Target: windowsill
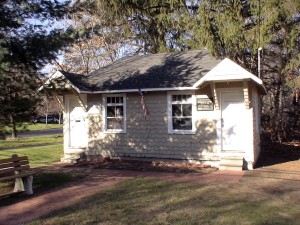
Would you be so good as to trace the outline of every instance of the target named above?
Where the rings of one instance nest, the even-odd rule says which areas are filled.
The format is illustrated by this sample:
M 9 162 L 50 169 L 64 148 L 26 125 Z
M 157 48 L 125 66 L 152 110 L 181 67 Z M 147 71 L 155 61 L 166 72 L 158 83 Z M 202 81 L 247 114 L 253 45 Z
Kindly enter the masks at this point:
M 103 131 L 103 133 L 113 134 L 114 133 L 126 133 L 126 131 L 124 130 L 105 130 L 107 131 Z
M 172 130 L 167 132 L 170 134 L 185 134 L 192 135 L 197 133 L 194 131 L 182 131 L 176 130 Z

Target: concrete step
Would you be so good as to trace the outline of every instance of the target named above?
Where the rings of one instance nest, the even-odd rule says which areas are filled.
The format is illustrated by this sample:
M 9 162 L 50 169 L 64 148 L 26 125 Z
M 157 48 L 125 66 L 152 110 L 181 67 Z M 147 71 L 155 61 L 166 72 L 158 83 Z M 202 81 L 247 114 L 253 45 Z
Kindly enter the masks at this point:
M 219 169 L 222 170 L 230 170 L 241 171 L 243 168 L 243 156 L 240 154 L 232 156 L 232 155 L 227 154 L 223 155 L 225 154 L 221 155 Z
M 76 154 L 79 154 L 84 152 L 85 150 L 85 148 L 67 148 L 69 149 L 65 149 L 64 152 L 66 154 L 74 154 L 72 153 Z
M 77 163 L 77 161 L 78 159 L 65 158 L 61 158 L 60 162 L 61 160 L 61 163 Z
M 225 165 L 227 166 L 221 165 L 219 166 L 219 170 L 225 170 L 238 171 L 242 171 L 242 166 L 240 167 L 235 166 L 231 166 Z
M 84 151 L 83 149 L 68 149 L 68 150 L 64 152 L 64 158 L 61 158 L 61 162 L 64 163 L 77 163 L 78 159 L 80 159 Z
M 235 157 L 233 158 L 238 157 L 244 157 L 245 153 L 244 151 L 230 151 L 226 150 L 228 151 L 221 151 L 220 153 L 220 157 Z
M 221 158 L 221 160 L 220 164 L 223 165 L 238 166 L 242 166 L 243 164 L 243 158 L 239 158 L 229 157 L 231 158 L 227 157 L 229 158 L 225 157 L 227 158 Z

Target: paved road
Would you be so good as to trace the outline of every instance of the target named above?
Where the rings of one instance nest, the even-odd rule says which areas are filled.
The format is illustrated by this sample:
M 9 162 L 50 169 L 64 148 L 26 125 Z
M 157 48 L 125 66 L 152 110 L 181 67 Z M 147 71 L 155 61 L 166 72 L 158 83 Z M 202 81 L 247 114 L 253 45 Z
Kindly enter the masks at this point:
M 60 135 L 58 134 L 63 134 L 63 130 L 62 128 L 59 128 L 55 129 L 51 129 L 47 130 L 35 131 L 26 132 L 18 133 L 18 137 L 29 137 L 36 136 L 51 135 L 56 134 Z M 6 136 L 6 137 L 10 137 L 11 135 L 9 134 L 7 135 Z

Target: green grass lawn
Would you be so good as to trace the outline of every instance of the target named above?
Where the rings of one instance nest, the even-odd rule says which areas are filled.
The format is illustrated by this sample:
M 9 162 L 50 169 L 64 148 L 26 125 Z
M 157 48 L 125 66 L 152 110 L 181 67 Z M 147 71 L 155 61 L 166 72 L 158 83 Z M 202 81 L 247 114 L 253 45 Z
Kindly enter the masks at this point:
M 23 123 L 16 127 L 18 132 L 33 131 L 42 130 L 58 128 L 62 128 L 63 126 L 63 124 L 46 124 L 48 125 L 41 123 Z M 3 133 L 11 133 L 11 128 L 5 126 L 0 130 L 0 134 Z
M 23 147 L 34 145 L 45 145 L 50 144 L 63 142 L 63 135 L 45 135 L 47 136 L 31 137 L 24 137 L 16 139 L 12 139 L 0 140 L 0 149 L 12 148 L 16 147 L 20 147 L 25 146 Z
M 60 160 L 63 156 L 63 145 L 61 144 L 56 144 L 58 145 L 54 145 L 39 147 L 34 147 L 18 149 L 2 150 L 0 150 L 0 158 L 6 158 L 11 157 L 12 154 L 17 154 L 20 156 L 28 156 L 30 164 L 30 166 L 41 166 L 57 162 L 61 161 Z
M 264 193 L 260 190 L 243 183 L 231 184 L 212 184 L 180 183 L 165 181 L 158 181 L 143 179 L 132 179 L 121 184 L 110 190 L 104 191 L 88 198 L 75 205 L 52 213 L 40 219 L 29 223 L 30 225 L 45 224 L 93 224 L 118 225 L 133 224 L 137 225 L 142 224 L 152 225 L 157 224 L 176 224 L 180 225 L 207 224 L 226 224 L 230 225 L 237 224 L 255 224 L 259 225 L 276 224 L 300 224 L 300 205 L 283 195 L 279 196 Z
M 23 123 L 23 127 L 25 127 L 25 129 L 22 129 L 26 131 L 33 131 L 42 130 L 58 128 L 62 128 L 63 126 L 63 124 L 46 124 L 48 125 L 41 123 Z M 21 129 L 19 130 L 21 131 L 23 130 Z
M 274 179 L 276 183 L 259 183 L 260 177 L 245 176 L 239 183 L 231 184 L 222 183 L 204 184 L 185 182 L 160 181 L 147 179 L 134 179 L 128 180 L 110 189 L 102 191 L 71 206 L 52 213 L 28 224 L 34 225 L 39 224 L 100 224 L 110 225 L 144 224 L 176 224 L 181 225 L 206 224 L 220 225 L 247 224 L 262 225 L 273 224 L 277 225 L 300 224 L 300 213 L 299 190 L 293 184 L 300 184 L 295 180 Z M 18 149 L 0 150 L 0 158 L 7 158 L 12 154 L 25 155 L 29 157 L 30 165 L 34 167 L 39 171 L 38 167 L 58 162 L 63 155 L 63 144 L 55 144 L 50 146 L 30 147 Z M 40 170 L 34 177 L 34 192 L 38 193 L 84 177 L 84 174 L 73 173 L 47 172 Z M 16 140 L 6 140 L 0 143 L 7 146 L 25 146 L 33 143 L 55 143 L 63 137 L 51 137 L 39 137 Z M 27 196 L 15 196 L 0 201 L 0 206 L 13 203 L 27 198 Z M 5 188 L 6 184 L 0 184 L 0 191 Z M 35 142 L 35 139 L 41 139 L 40 142 Z
M 33 189 L 36 194 L 41 192 L 52 188 L 57 187 L 68 182 L 76 180 L 85 176 L 83 174 L 71 173 L 68 174 L 56 172 L 48 172 L 40 171 L 37 167 L 48 165 L 59 162 L 63 155 L 63 144 L 54 144 L 52 143 L 61 142 L 62 140 L 62 136 L 49 135 L 51 136 L 43 136 L 37 137 L 23 138 L 15 140 L 0 140 L 0 147 L 15 147 L 32 145 L 37 144 L 53 144 L 48 146 L 30 147 L 19 148 L 17 149 L 0 150 L 0 159 L 5 158 L 9 158 L 13 154 L 17 154 L 20 156 L 28 156 L 30 165 L 31 167 L 35 167 L 36 172 L 37 172 L 34 176 Z M 25 194 L 20 196 L 13 196 L 4 199 L 0 199 L 0 206 L 11 204 L 15 202 L 21 201 L 27 197 Z M 14 185 L 14 181 L 10 181 L 6 182 L 0 182 L 0 194 L 12 191 Z

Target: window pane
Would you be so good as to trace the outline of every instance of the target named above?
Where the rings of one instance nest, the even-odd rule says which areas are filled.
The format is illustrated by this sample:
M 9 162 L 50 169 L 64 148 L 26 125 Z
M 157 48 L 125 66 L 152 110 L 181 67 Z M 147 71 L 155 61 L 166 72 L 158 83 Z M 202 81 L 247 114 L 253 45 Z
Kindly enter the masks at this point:
M 172 101 L 175 102 L 177 98 L 176 99 L 176 95 L 172 95 Z
M 107 118 L 107 129 L 113 129 L 114 125 L 114 119 Z
M 190 118 L 173 118 L 173 129 L 176 130 L 192 130 L 192 119 Z
M 181 116 L 181 105 L 179 104 L 173 104 L 172 107 L 172 116 Z
M 121 96 L 109 96 L 111 97 L 106 97 L 106 104 L 107 102 L 106 109 L 106 120 L 105 118 L 106 126 L 107 130 L 118 130 L 116 131 L 123 130 L 124 128 L 124 109 L 125 105 L 124 102 L 124 98 Z
M 116 116 L 115 111 L 115 106 L 107 106 L 107 117 L 115 117 Z
M 177 101 L 182 101 L 182 95 L 177 95 Z
M 119 119 L 113 118 L 107 118 L 107 129 L 123 129 L 123 118 L 117 118 Z
M 116 117 L 123 117 L 123 106 L 116 106 Z
M 185 116 L 192 116 L 192 105 L 190 104 L 183 104 L 182 107 L 182 112 L 183 110 L 182 115 Z

